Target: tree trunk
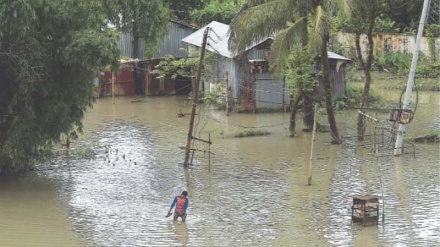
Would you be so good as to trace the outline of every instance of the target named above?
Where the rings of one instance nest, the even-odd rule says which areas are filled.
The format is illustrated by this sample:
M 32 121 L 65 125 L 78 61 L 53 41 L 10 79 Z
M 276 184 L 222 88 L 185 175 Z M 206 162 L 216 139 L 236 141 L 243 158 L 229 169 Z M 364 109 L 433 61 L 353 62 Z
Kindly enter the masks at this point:
M 361 65 L 365 75 L 365 81 L 364 88 L 362 96 L 361 104 L 361 108 L 369 107 L 369 94 L 371 82 L 371 66 L 374 58 L 373 53 L 374 48 L 373 31 L 374 26 L 375 22 L 375 17 L 370 15 L 369 17 L 368 24 L 367 36 L 368 44 L 368 51 L 367 60 L 368 61 L 364 62 L 360 43 L 360 33 L 355 35 L 355 40 L 356 48 L 358 59 Z M 365 120 L 363 115 L 359 114 L 357 122 L 357 130 L 358 140 L 362 142 L 365 132 Z
M 340 144 L 341 142 L 338 132 L 336 123 L 334 115 L 334 112 L 332 100 L 332 95 L 330 81 L 330 75 L 328 58 L 327 49 L 327 43 L 329 39 L 328 34 L 324 34 L 322 41 L 321 52 L 321 59 L 322 79 L 325 91 L 325 97 L 326 109 L 328 120 L 330 127 L 330 131 L 332 140 L 331 143 L 334 144 Z
M 314 122 L 314 112 L 313 99 L 311 95 L 309 94 L 303 94 L 303 115 L 304 113 L 303 119 L 304 127 L 303 131 L 308 131 L 306 132 L 312 131 Z
M 133 31 L 132 29 L 133 35 L 132 48 L 132 52 L 131 57 L 134 59 L 138 58 L 139 44 L 139 38 L 138 31 L 136 23 L 136 21 L 133 25 Z
M 302 94 L 298 94 L 294 99 L 293 103 L 291 107 L 290 121 L 290 125 L 289 127 L 290 133 L 289 137 L 293 137 L 295 136 L 295 132 L 296 120 L 295 121 L 297 111 L 298 109 L 299 102 L 300 102 L 302 98 Z

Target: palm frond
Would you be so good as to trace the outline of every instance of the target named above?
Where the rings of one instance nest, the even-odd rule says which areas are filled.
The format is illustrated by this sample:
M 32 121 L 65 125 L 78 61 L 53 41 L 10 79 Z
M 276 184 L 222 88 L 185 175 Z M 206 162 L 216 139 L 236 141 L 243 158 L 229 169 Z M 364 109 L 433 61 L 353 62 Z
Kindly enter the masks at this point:
M 244 6 L 246 6 L 250 8 L 251 7 L 253 7 L 264 4 L 275 1 L 277 0 L 250 0 L 246 1 L 246 2 Z
M 316 7 L 312 13 L 311 18 L 310 17 L 311 22 L 309 34 L 309 40 L 308 47 L 310 52 L 313 53 L 317 53 L 321 44 L 321 28 L 322 24 L 323 12 L 322 5 L 321 7 L 320 5 Z
M 327 0 L 323 2 L 323 6 L 326 11 L 327 12 L 332 15 L 336 16 L 337 15 L 343 19 L 349 18 L 351 14 L 352 4 L 352 0 Z M 372 0 L 373 3 L 374 0 Z
M 283 74 L 287 59 L 290 53 L 290 50 L 295 43 L 300 43 L 303 35 L 307 35 L 306 28 L 307 24 L 305 21 L 305 17 L 302 17 L 294 23 L 289 24 L 288 28 L 285 29 L 278 34 L 276 36 L 272 45 L 270 54 L 269 59 L 271 70 L 274 71 L 275 75 L 279 77 Z
M 262 3 L 260 5 L 256 5 L 243 11 L 232 20 L 230 27 L 230 36 L 228 44 L 231 50 L 240 53 L 246 50 L 246 48 L 260 41 L 265 38 L 272 36 L 284 29 L 288 21 L 292 21 L 294 17 L 294 11 L 295 9 L 290 0 L 255 0 L 253 1 L 249 1 L 250 4 Z

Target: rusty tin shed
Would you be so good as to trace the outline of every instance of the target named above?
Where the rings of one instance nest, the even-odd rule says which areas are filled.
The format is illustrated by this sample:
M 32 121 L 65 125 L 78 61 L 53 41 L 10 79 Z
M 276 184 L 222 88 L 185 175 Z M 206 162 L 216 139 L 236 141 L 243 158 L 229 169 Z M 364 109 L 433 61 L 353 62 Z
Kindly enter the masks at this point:
M 176 58 L 184 58 L 188 57 L 188 48 L 187 44 L 182 42 L 182 38 L 186 37 L 197 30 L 195 26 L 178 21 L 170 20 L 169 33 L 160 44 L 157 52 L 152 59 L 145 59 L 144 55 L 146 50 L 145 42 L 140 41 L 139 49 L 137 55 L 140 60 L 134 70 L 133 83 L 134 92 L 137 94 L 154 95 L 188 94 L 190 92 L 191 84 L 191 79 L 179 77 L 177 78 L 166 77 L 162 79 L 158 79 L 151 72 L 161 59 L 167 55 L 171 55 Z M 132 48 L 133 37 L 131 33 L 121 33 L 119 44 L 122 56 L 130 57 Z

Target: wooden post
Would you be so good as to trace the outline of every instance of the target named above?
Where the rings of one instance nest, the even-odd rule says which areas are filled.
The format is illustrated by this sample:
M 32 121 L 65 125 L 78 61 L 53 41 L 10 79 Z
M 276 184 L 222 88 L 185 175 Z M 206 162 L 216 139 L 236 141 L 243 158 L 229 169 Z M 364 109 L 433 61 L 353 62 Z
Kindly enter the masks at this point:
M 314 121 L 312 135 L 311 149 L 309 163 L 309 172 L 308 181 L 308 185 L 311 185 L 312 177 L 312 172 L 313 158 L 313 154 L 315 138 L 316 129 L 317 121 L 316 123 L 317 108 L 317 104 L 315 104 L 314 115 Z
M 229 75 L 227 71 L 226 74 L 226 116 L 229 116 Z
M 210 150 L 211 140 L 210 135 L 210 131 L 208 134 L 208 142 L 209 140 L 208 147 L 208 171 L 210 174 L 210 154 L 211 154 Z
M 115 92 L 115 82 L 114 71 L 112 71 L 112 103 L 115 104 L 115 98 L 114 100 Z
M 210 27 L 207 27 L 204 32 L 203 40 L 200 55 L 196 79 L 194 86 L 193 100 L 192 109 L 189 128 L 187 138 L 187 143 L 185 153 L 184 163 L 183 166 L 185 167 L 189 167 L 189 162 L 188 164 L 190 153 L 191 143 L 193 136 L 192 137 L 195 116 L 196 110 L 196 105 L 198 101 L 198 93 L 202 67 L 206 46 L 209 31 Z

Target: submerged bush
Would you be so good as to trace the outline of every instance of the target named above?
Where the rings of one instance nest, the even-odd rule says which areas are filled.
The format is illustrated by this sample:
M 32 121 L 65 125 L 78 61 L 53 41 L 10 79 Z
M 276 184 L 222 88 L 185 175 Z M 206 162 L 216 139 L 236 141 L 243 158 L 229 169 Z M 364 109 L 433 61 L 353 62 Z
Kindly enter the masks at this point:
M 265 130 L 246 130 L 242 132 L 240 132 L 234 135 L 234 137 L 240 138 L 244 137 L 259 136 L 263 136 L 268 135 L 271 133 Z
M 346 90 L 346 97 L 342 98 L 334 98 L 333 101 L 334 105 L 334 109 L 339 110 L 352 109 L 358 107 L 359 107 L 362 97 L 362 93 L 363 89 L 359 86 L 358 85 L 348 84 Z M 376 93 L 372 90 L 370 90 L 369 99 L 369 105 L 371 106 L 375 106 L 379 107 L 384 105 L 386 104 L 386 100 L 381 96 Z

